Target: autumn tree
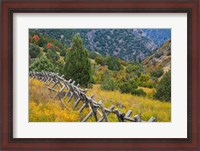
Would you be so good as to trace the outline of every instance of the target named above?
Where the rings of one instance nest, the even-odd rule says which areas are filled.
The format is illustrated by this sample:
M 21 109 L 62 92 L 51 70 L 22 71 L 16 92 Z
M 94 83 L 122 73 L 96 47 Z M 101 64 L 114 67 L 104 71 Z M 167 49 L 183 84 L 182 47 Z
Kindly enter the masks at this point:
M 67 54 L 66 58 L 66 62 L 65 64 L 63 73 L 64 73 L 66 79 L 70 79 L 75 80 L 75 81 L 83 86 L 87 87 L 91 78 L 91 64 L 89 59 L 88 56 L 87 50 L 83 47 L 83 43 L 81 37 L 77 34 L 75 34 L 72 40 L 72 45 L 70 50 Z

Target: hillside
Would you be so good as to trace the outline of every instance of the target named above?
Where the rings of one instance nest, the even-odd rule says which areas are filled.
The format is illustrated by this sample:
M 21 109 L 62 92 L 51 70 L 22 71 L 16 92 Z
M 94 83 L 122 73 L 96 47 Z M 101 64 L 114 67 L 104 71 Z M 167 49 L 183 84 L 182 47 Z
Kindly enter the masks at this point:
M 171 31 L 168 29 L 161 29 L 163 30 L 159 29 L 143 29 L 143 35 L 148 38 L 149 38 L 154 41 L 154 42 L 158 47 L 158 48 L 162 46 L 170 37 L 171 39 Z
M 87 61 L 91 66 L 91 71 L 89 71 L 92 77 L 88 77 L 90 85 L 97 84 L 101 84 L 104 89 L 112 90 L 116 89 L 120 89 L 122 93 L 132 93 L 136 95 L 140 95 L 145 96 L 144 88 L 156 88 L 159 82 L 163 76 L 171 67 L 171 40 L 169 40 L 165 43 L 151 55 L 146 57 L 141 63 L 135 62 L 127 62 L 117 57 L 109 56 L 105 57 L 99 53 L 95 51 L 90 51 L 86 50 L 83 54 L 87 53 L 89 61 Z M 69 78 L 76 79 L 74 75 L 69 76 L 70 72 L 78 73 L 82 68 L 79 68 L 82 63 L 81 61 L 76 72 L 73 68 L 68 74 L 64 69 L 66 65 L 66 59 L 72 49 L 66 45 L 62 44 L 60 40 L 54 39 L 43 34 L 39 34 L 30 29 L 29 42 L 29 63 L 29 67 L 30 71 L 50 71 L 59 73 L 64 75 Z M 79 60 L 82 60 L 82 56 L 81 58 L 79 54 L 76 58 L 75 56 L 73 60 L 74 63 L 71 64 L 72 61 L 67 62 L 72 66 L 76 65 L 78 60 L 76 62 L 77 57 L 80 57 Z M 73 55 L 75 55 L 80 53 L 82 51 L 79 51 Z M 140 87 L 140 89 L 136 90 L 137 87 Z M 144 34 L 141 30 L 140 34 Z M 151 97 L 152 99 L 154 94 L 152 94 Z M 83 46 L 85 44 L 81 42 Z
M 162 45 L 165 41 L 171 37 L 171 30 L 169 29 L 114 29 L 32 29 L 31 31 L 40 33 L 40 34 L 51 37 L 52 39 L 56 39 L 60 41 L 61 43 L 67 45 L 69 48 L 71 45 L 71 40 L 73 36 L 75 33 L 79 33 L 83 40 L 84 46 L 86 48 L 90 51 L 95 51 L 99 53 L 104 56 L 108 55 L 117 57 L 127 61 L 136 61 L 138 62 L 142 60 L 147 56 L 152 53 Z
M 38 77 L 40 80 L 47 76 L 45 70 L 52 76 L 52 72 L 63 77 L 66 81 L 70 79 L 82 89 L 88 88 L 87 95 L 91 96 L 93 93 L 96 101 L 103 100 L 105 106 L 109 106 L 113 104 L 124 113 L 131 109 L 134 114 L 139 114 L 145 121 L 151 116 L 156 117 L 157 121 L 171 121 L 171 73 L 167 72 L 171 67 L 171 40 L 169 40 L 160 47 L 158 49 L 154 42 L 143 36 L 146 34 L 140 29 L 136 30 L 123 30 L 109 29 L 111 30 L 84 30 L 85 34 L 81 35 L 80 30 L 67 30 L 61 34 L 68 33 L 67 35 L 59 35 L 61 30 L 43 30 L 47 33 L 42 33 L 35 29 L 29 31 L 29 69 L 30 73 L 43 74 L 44 77 Z M 54 100 L 42 83 L 35 79 L 29 81 L 29 104 L 30 102 L 29 115 L 30 121 L 78 121 L 83 120 L 84 117 L 73 111 L 67 108 L 68 114 L 65 114 L 65 111 L 57 98 Z M 91 46 L 96 46 L 96 43 L 101 43 L 100 46 L 117 48 L 126 47 L 128 48 L 122 52 L 128 53 L 122 57 L 130 57 L 124 59 L 120 58 L 121 52 L 120 50 L 118 54 L 114 51 L 105 50 L 99 51 L 100 50 L 90 51 L 85 48 L 88 42 L 91 42 Z M 51 79 L 50 85 L 51 85 L 53 89 L 54 81 L 56 85 L 55 89 L 59 89 L 61 83 L 57 83 L 61 77 L 58 79 Z M 140 46 L 137 51 L 127 49 L 130 47 L 137 45 Z M 92 35 L 91 32 L 95 35 L 90 37 L 85 45 L 84 36 Z M 77 33 L 70 39 L 69 31 Z M 70 44 L 66 44 L 64 37 L 68 36 Z M 116 121 L 116 119 L 111 116 L 111 121 Z M 96 35 L 101 36 L 95 41 Z M 108 51 L 110 53 L 116 53 L 108 55 Z M 54 33 L 55 37 L 51 38 Z M 112 32 L 113 36 L 109 36 Z M 148 36 L 152 34 L 148 32 Z M 85 100 L 84 96 L 81 100 Z M 108 45 L 110 39 L 111 43 Z M 156 49 L 152 51 L 149 49 Z M 133 60 L 130 58 L 134 56 Z M 121 43 L 119 45 L 119 39 Z M 140 47 L 146 47 L 143 49 Z M 88 121 L 94 121 L 92 119 Z M 130 59 L 130 61 L 125 61 Z
M 167 40 L 164 44 L 151 55 L 145 58 L 142 62 L 142 63 L 146 69 L 150 71 L 151 70 L 155 68 L 156 67 L 162 68 L 164 70 L 164 74 L 165 73 L 171 69 L 171 40 Z

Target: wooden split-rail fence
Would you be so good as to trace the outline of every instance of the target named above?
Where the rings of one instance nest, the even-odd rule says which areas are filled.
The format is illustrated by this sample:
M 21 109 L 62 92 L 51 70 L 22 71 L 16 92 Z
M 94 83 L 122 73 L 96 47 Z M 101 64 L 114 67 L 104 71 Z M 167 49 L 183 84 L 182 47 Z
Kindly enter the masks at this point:
M 30 72 L 29 75 L 32 79 L 37 79 L 44 83 L 48 88 L 50 90 L 54 92 L 55 92 L 55 94 L 54 98 L 59 97 L 59 98 L 64 106 L 66 107 L 66 103 L 69 103 L 74 97 L 75 101 L 73 105 L 73 109 L 77 109 L 79 102 L 83 105 L 77 110 L 81 113 L 85 108 L 89 108 L 89 113 L 85 116 L 81 122 L 85 122 L 92 116 L 94 116 L 96 122 L 109 122 L 109 114 L 115 114 L 119 122 L 124 122 L 128 121 L 133 122 L 153 122 L 157 119 L 156 118 L 152 116 L 148 121 L 142 121 L 139 115 L 135 115 L 134 117 L 131 117 L 132 112 L 130 109 L 126 114 L 122 112 L 120 112 L 117 108 L 116 110 L 114 105 L 113 105 L 109 108 L 105 108 L 101 100 L 97 103 L 94 99 L 94 95 L 93 95 L 89 97 L 86 95 L 87 89 L 82 89 L 79 84 L 75 84 L 75 83 L 76 82 L 71 79 L 67 80 L 63 76 L 59 76 L 58 73 L 48 72 L 42 71 L 44 72 Z M 67 101 L 65 104 L 64 100 L 68 97 Z M 58 87 L 56 90 L 56 86 L 60 86 L 59 90 Z

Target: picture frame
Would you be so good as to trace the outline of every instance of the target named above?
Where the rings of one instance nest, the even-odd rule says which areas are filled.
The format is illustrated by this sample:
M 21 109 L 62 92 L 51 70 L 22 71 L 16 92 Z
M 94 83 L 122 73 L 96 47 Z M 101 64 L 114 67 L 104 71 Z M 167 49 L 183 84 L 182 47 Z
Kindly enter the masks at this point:
M 40 150 L 49 149 L 60 150 L 64 149 L 69 150 L 106 150 L 110 149 L 121 150 L 200 150 L 199 133 L 199 114 L 199 98 L 198 94 L 199 88 L 199 43 L 198 45 L 199 37 L 198 35 L 199 31 L 199 0 L 185 0 L 167 1 L 165 0 L 161 1 L 153 0 L 149 1 L 145 0 L 140 2 L 138 1 L 93 1 L 88 0 L 78 1 L 54 1 L 48 0 L 40 1 L 22 1 L 20 0 L 16 1 L 13 0 L 9 1 L 3 1 L 1 4 L 2 11 L 1 20 L 1 78 L 1 150 L 12 150 L 31 149 L 35 150 L 40 149 Z M 13 33 L 15 29 L 13 26 L 13 13 L 186 13 L 187 15 L 187 92 L 187 138 L 13 138 L 13 114 L 16 114 L 12 111 L 15 107 L 13 104 L 13 92 L 15 91 L 13 87 L 14 78 L 13 67 Z

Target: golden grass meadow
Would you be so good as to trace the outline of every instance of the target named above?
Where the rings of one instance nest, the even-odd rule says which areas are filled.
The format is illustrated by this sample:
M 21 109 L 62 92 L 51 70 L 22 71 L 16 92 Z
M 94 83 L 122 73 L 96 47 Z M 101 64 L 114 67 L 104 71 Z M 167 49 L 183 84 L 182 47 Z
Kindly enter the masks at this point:
M 156 100 L 151 99 L 152 94 L 154 91 L 153 89 L 143 88 L 147 95 L 146 97 L 137 96 L 130 94 L 123 94 L 116 90 L 112 91 L 108 91 L 102 90 L 98 84 L 94 84 L 92 88 L 90 88 L 86 94 L 90 96 L 94 93 L 94 100 L 98 102 L 102 99 L 104 107 L 108 108 L 112 105 L 115 105 L 115 108 L 124 113 L 125 113 L 129 110 L 132 110 L 132 115 L 140 115 L 141 119 L 147 121 L 151 116 L 155 117 L 157 122 L 171 122 L 171 102 L 163 102 Z M 73 110 L 72 105 L 73 107 L 74 100 L 72 100 L 68 104 L 66 102 L 67 98 L 63 101 L 67 104 L 65 107 L 62 102 L 57 98 L 53 100 L 55 93 L 49 90 L 43 83 L 38 80 L 29 78 L 29 122 L 78 122 L 82 120 L 89 111 L 89 109 L 84 109 L 82 113 L 79 113 L 78 110 L 82 104 L 80 104 Z M 117 118 L 116 115 L 111 113 L 108 117 L 110 122 L 117 122 Z M 95 121 L 92 115 L 87 122 L 91 122 Z

